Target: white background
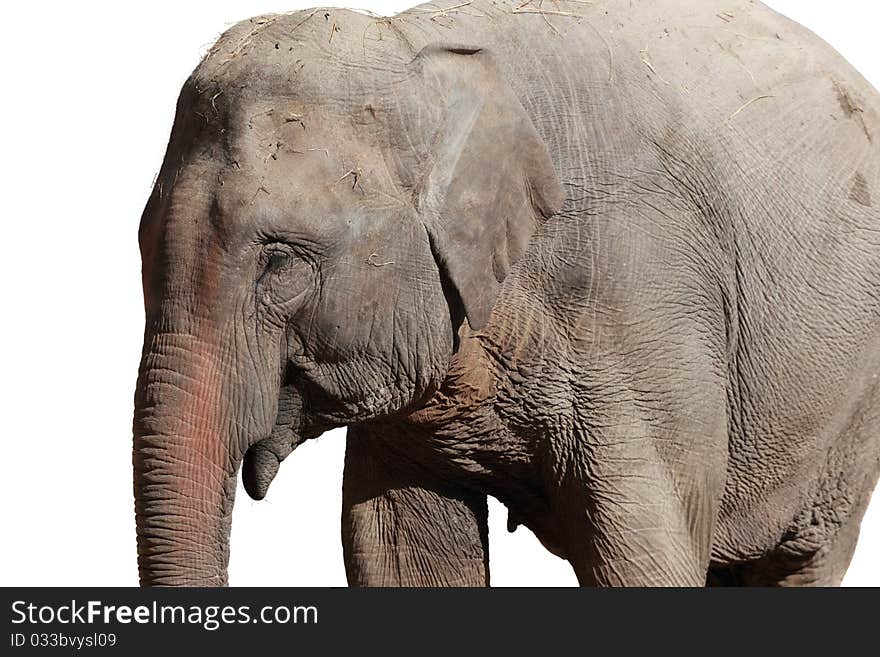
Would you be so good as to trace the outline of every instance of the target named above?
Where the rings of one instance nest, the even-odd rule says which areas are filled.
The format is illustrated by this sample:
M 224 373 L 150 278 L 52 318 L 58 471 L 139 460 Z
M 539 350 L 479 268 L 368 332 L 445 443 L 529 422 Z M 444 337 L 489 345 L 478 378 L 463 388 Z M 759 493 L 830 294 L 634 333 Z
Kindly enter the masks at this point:
M 133 585 L 137 583 L 130 452 L 133 390 L 141 347 L 143 311 L 136 235 L 139 217 L 165 150 L 179 87 L 216 37 L 233 22 L 258 14 L 307 7 L 300 0 L 237 0 L 155 1 L 140 3 L 106 2 L 5 3 L 0 37 L 2 186 L 0 225 L 2 300 L 2 422 L 0 585 Z M 240 489 L 235 509 L 230 576 L 233 585 L 345 585 L 339 524 L 344 433 L 340 429 L 302 447 L 285 463 L 265 502 L 255 503 Z M 819 32 L 880 88 L 877 36 L 880 9 L 865 0 L 775 0 L 768 4 Z M 493 501 L 490 517 L 491 566 L 494 585 L 575 585 L 569 565 L 546 552 L 526 529 L 508 535 L 505 510 Z M 880 495 L 864 521 L 861 543 L 846 581 L 850 585 L 880 585 Z M 378 13 L 394 13 L 412 4 L 406 0 L 351 0 Z

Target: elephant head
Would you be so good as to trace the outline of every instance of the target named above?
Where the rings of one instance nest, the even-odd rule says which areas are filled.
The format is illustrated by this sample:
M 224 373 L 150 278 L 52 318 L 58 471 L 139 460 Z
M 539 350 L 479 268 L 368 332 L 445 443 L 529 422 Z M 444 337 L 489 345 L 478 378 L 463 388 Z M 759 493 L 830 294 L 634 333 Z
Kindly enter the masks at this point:
M 424 404 L 444 380 L 465 317 L 474 330 L 486 323 L 506 275 L 539 224 L 557 209 L 563 196 L 546 147 L 489 54 L 476 48 L 430 46 L 415 56 L 386 39 L 384 61 L 358 67 L 361 43 L 356 37 L 349 48 L 338 36 L 329 55 L 326 34 L 299 29 L 295 39 L 238 27 L 226 34 L 183 86 L 165 160 L 143 215 L 140 228 L 146 319 L 144 345 L 135 399 L 133 460 L 140 578 L 143 585 L 225 585 L 231 513 L 237 472 L 241 466 L 246 491 L 262 499 L 280 463 L 296 445 L 329 429 L 411 411 Z

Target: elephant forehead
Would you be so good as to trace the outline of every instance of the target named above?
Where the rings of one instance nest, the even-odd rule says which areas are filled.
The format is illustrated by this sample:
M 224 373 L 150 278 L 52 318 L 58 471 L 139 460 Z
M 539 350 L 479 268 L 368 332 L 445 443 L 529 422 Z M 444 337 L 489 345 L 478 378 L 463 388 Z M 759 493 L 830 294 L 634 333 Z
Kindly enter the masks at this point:
M 389 66 L 388 41 L 381 42 L 381 56 L 359 37 L 365 28 L 375 25 L 372 17 L 330 9 L 253 18 L 235 26 L 222 36 L 196 70 L 191 79 L 200 140 L 217 145 L 211 151 L 218 165 L 215 223 L 227 229 L 268 230 L 278 227 L 317 231 L 369 229 L 390 213 L 398 216 L 412 208 L 411 183 L 401 172 L 412 169 L 407 156 L 390 146 L 389 133 L 402 134 L 396 127 L 397 111 L 389 111 L 394 99 L 385 98 L 389 75 L 398 76 L 404 67 Z M 371 61 L 382 75 L 370 73 Z M 335 24 L 337 28 L 329 40 L 327 31 Z
M 327 147 L 298 148 L 279 141 L 267 151 L 263 149 L 242 159 L 243 164 L 227 166 L 218 178 L 215 223 L 224 228 L 283 233 L 292 231 L 304 237 L 332 238 L 344 233 L 357 233 L 377 225 L 385 215 L 396 214 L 411 207 L 403 194 L 396 189 L 385 167 L 368 148 L 358 149 L 355 144 L 329 143 Z M 264 151 L 272 155 L 263 157 Z
M 382 26 L 388 20 L 348 10 L 325 8 L 254 17 L 233 26 L 220 37 L 194 72 L 194 78 L 203 86 L 214 84 L 227 88 L 245 88 L 258 92 L 317 93 L 340 97 L 359 93 L 359 89 L 373 85 L 373 78 L 378 72 L 402 71 L 405 64 L 411 57 L 405 48 L 399 48 L 393 32 L 383 36 Z

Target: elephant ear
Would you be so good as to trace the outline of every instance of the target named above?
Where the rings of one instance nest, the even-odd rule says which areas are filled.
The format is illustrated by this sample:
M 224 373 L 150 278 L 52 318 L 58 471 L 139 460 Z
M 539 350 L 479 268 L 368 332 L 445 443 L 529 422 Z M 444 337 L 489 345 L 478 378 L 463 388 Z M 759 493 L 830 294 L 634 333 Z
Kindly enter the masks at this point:
M 503 282 L 515 262 L 522 256 L 538 225 L 557 212 L 565 198 L 546 145 L 489 53 L 476 47 L 430 46 L 422 50 L 409 65 L 420 84 L 420 95 L 433 105 L 427 114 L 436 120 L 436 129 L 428 147 L 427 165 L 416 193 L 417 210 L 422 215 L 437 264 L 459 292 L 470 327 L 477 330 L 486 324 Z

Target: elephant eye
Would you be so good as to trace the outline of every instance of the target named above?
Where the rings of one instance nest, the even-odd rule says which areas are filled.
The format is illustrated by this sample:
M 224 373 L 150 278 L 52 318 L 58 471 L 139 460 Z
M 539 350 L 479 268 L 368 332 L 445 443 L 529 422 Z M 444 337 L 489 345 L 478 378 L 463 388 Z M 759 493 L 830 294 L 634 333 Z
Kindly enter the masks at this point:
M 266 267 L 266 273 L 276 272 L 287 266 L 290 262 L 291 257 L 289 253 L 279 250 L 274 250 L 269 253 L 267 260 Z

